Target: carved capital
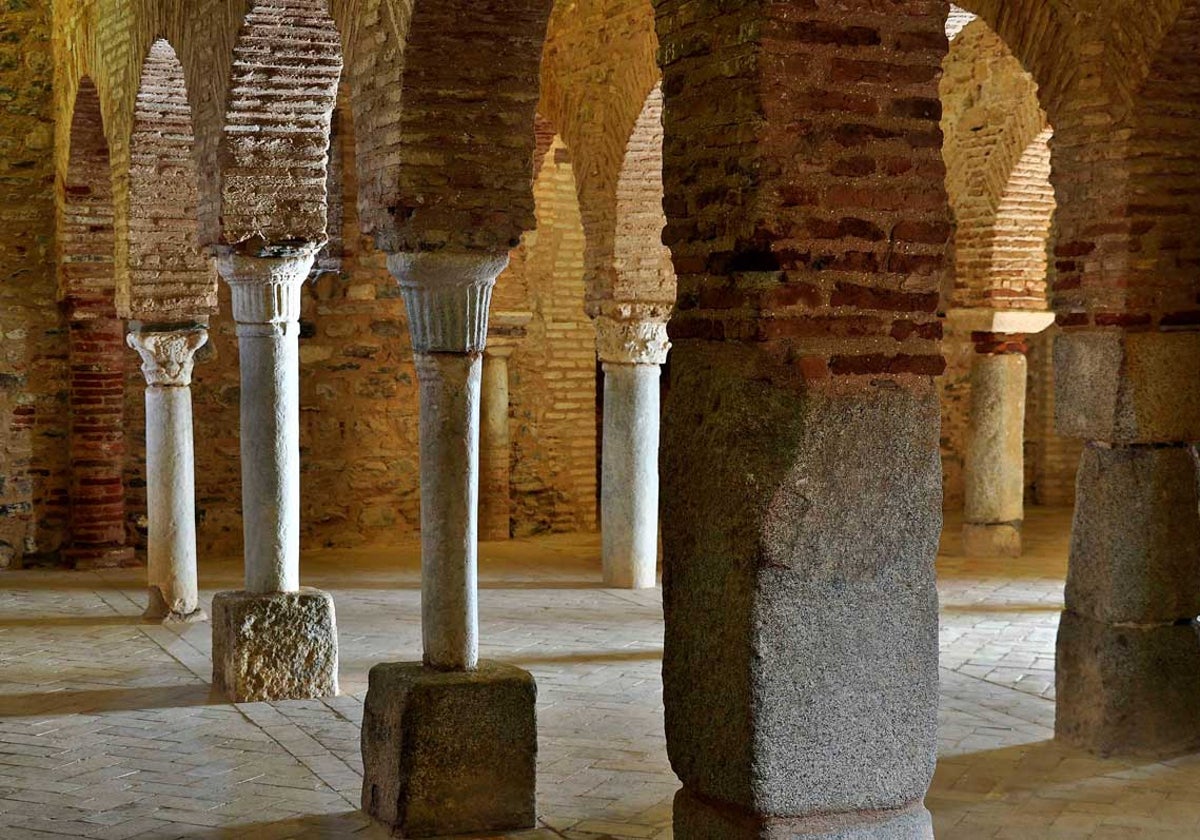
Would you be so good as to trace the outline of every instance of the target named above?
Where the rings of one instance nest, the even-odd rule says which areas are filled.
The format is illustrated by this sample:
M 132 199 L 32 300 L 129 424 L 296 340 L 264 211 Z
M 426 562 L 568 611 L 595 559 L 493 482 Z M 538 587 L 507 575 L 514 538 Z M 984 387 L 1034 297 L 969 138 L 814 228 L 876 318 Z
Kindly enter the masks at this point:
M 667 327 L 665 321 L 628 321 L 602 316 L 596 319 L 598 357 L 602 363 L 634 365 L 660 365 L 664 363 L 671 345 L 667 337 Z
M 278 324 L 299 321 L 302 285 L 309 276 L 317 251 L 316 246 L 310 246 L 287 255 L 277 256 L 250 256 L 234 253 L 217 255 L 216 263 L 219 273 L 231 288 L 233 317 L 240 324 Z
M 142 357 L 142 370 L 150 387 L 186 387 L 190 386 L 196 353 L 208 340 L 207 330 L 200 326 L 186 326 L 178 329 L 131 332 L 127 336 L 127 344 Z
M 481 353 L 486 344 L 491 293 L 497 277 L 508 264 L 507 254 L 456 252 L 391 253 L 388 258 L 389 270 L 398 283 L 406 306 L 413 348 L 416 353 Z

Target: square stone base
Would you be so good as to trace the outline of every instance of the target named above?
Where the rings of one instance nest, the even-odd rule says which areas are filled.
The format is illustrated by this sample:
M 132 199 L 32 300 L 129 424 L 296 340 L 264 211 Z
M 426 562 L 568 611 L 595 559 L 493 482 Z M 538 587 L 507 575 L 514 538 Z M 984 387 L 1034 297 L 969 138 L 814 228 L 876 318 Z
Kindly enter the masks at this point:
M 921 802 L 898 811 L 874 811 L 795 818 L 770 817 L 749 812 L 728 804 L 707 802 L 683 789 L 675 795 L 673 811 L 673 837 L 677 840 L 934 840 L 931 815 Z
M 362 729 L 363 779 L 362 808 L 368 815 L 384 824 L 394 836 L 407 838 L 526 829 L 535 825 L 536 688 L 532 675 L 516 667 L 482 660 L 475 672 L 447 672 L 434 670 L 417 663 L 382 663 L 371 668 Z
M 250 702 L 287 699 L 306 699 L 333 696 L 338 693 L 338 646 L 333 599 L 327 592 L 304 587 L 299 592 L 260 594 L 238 591 L 216 593 L 212 602 L 213 658 L 213 684 L 234 702 Z
M 1068 610 L 1062 614 L 1057 640 L 1056 685 L 1056 737 L 1068 744 L 1103 756 L 1114 755 L 1164 757 L 1200 749 L 1200 643 L 1195 622 L 1172 625 L 1113 625 L 1089 619 Z
M 962 532 L 964 553 L 970 557 L 1020 557 L 1022 553 L 1022 542 L 1020 528 L 1012 524 L 990 524 L 964 523 Z

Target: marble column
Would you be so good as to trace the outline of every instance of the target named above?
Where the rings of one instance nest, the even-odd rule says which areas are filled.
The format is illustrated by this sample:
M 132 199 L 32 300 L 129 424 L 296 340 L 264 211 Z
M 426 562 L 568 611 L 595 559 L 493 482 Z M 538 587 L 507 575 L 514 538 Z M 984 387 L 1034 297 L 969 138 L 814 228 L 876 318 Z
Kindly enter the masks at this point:
M 655 587 L 658 555 L 658 468 L 660 412 L 660 372 L 669 347 L 664 322 L 624 321 L 602 316 L 597 319 L 597 350 L 605 374 L 603 416 L 601 502 L 602 566 L 605 586 L 636 589 Z
M 332 598 L 325 592 L 300 586 L 299 561 L 300 539 L 299 394 L 298 336 L 302 286 L 309 274 L 317 248 L 309 246 L 269 256 L 220 255 L 217 260 L 218 271 L 232 289 L 233 316 L 237 326 L 241 389 L 241 442 L 243 529 L 245 545 L 245 591 L 218 594 L 214 599 L 214 682 L 237 701 L 329 696 L 337 693 L 337 641 Z
M 1200 439 L 1200 333 L 1125 332 L 1118 330 L 1066 330 L 1055 344 L 1056 421 L 1060 434 L 1086 440 L 1079 470 L 1064 609 L 1058 628 L 1056 672 L 1056 736 L 1071 745 L 1103 755 L 1116 754 L 1158 757 L 1200 749 L 1200 625 L 1200 494 L 1197 490 L 1197 443 Z
M 507 255 L 460 252 L 391 253 L 388 263 L 405 300 L 419 383 L 423 662 L 382 663 L 371 669 L 363 723 L 363 809 L 397 836 L 427 836 L 512 830 L 534 826 L 534 779 L 536 750 L 535 685 L 530 674 L 512 666 L 478 659 L 477 534 L 481 376 L 492 287 L 507 262 Z
M 199 604 L 197 568 L 194 459 L 191 391 L 190 386 L 196 351 L 208 341 L 207 328 L 198 324 L 175 324 L 163 326 L 139 326 L 127 336 L 127 344 L 141 355 L 147 386 L 145 397 L 146 451 L 146 491 L 149 529 L 148 544 L 148 604 L 143 618 L 166 622 L 189 622 L 207 619 Z
M 502 345 L 488 348 L 482 362 L 482 405 L 481 409 L 479 535 L 483 541 L 509 540 L 511 520 L 509 402 L 509 368 L 508 362 L 514 348 Z

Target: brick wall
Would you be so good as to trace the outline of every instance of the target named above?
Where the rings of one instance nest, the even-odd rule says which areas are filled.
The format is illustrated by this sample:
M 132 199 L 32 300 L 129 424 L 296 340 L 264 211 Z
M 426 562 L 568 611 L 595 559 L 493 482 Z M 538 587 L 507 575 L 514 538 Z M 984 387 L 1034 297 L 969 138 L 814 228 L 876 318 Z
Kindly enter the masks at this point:
M 526 339 L 517 348 L 510 361 L 510 400 L 514 534 L 524 535 L 549 531 L 595 530 L 596 526 L 596 388 L 595 329 L 584 309 L 584 239 L 573 167 L 565 144 L 557 137 L 548 151 L 534 185 L 537 227 L 526 235 L 510 270 L 500 277 L 498 288 L 513 285 L 526 291 L 528 308 L 532 315 Z

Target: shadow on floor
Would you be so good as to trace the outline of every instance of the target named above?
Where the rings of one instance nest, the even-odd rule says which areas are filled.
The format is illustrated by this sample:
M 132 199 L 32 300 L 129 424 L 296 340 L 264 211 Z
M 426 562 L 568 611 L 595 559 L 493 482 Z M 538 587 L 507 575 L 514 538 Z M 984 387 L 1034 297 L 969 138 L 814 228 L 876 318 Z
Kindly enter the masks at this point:
M 1024 613 L 1047 612 L 1060 613 L 1063 609 L 1063 603 L 998 603 L 979 602 L 968 604 L 952 604 L 942 603 L 939 610 L 943 613 L 953 613 L 985 615 L 991 613 Z
M 372 822 L 360 811 L 350 811 L 342 813 L 299 817 L 277 822 L 247 824 L 215 829 L 213 834 L 199 835 L 230 840 L 344 840 L 388 840 L 389 834 L 384 828 Z M 488 833 L 456 836 L 464 839 L 471 838 L 526 840 L 557 840 L 565 835 L 546 827 L 540 827 L 532 830 L 500 834 Z
M 623 650 L 603 652 L 577 652 L 560 654 L 532 655 L 521 656 L 513 658 L 501 657 L 501 660 L 509 664 L 520 666 L 531 666 L 555 664 L 576 664 L 641 661 L 661 661 L 663 654 L 662 649 L 647 649 L 645 650 Z
M 142 625 L 143 621 L 140 616 L 126 615 L 101 615 L 95 616 L 78 615 L 74 616 L 44 616 L 13 618 L 0 618 L 0 628 L 12 628 L 33 627 L 41 629 L 60 627 L 134 626 Z
M 44 717 L 69 714 L 191 707 L 228 704 L 228 700 L 214 690 L 210 684 L 201 684 L 119 689 L 97 689 L 49 691 L 18 694 L 0 694 L 0 717 Z

